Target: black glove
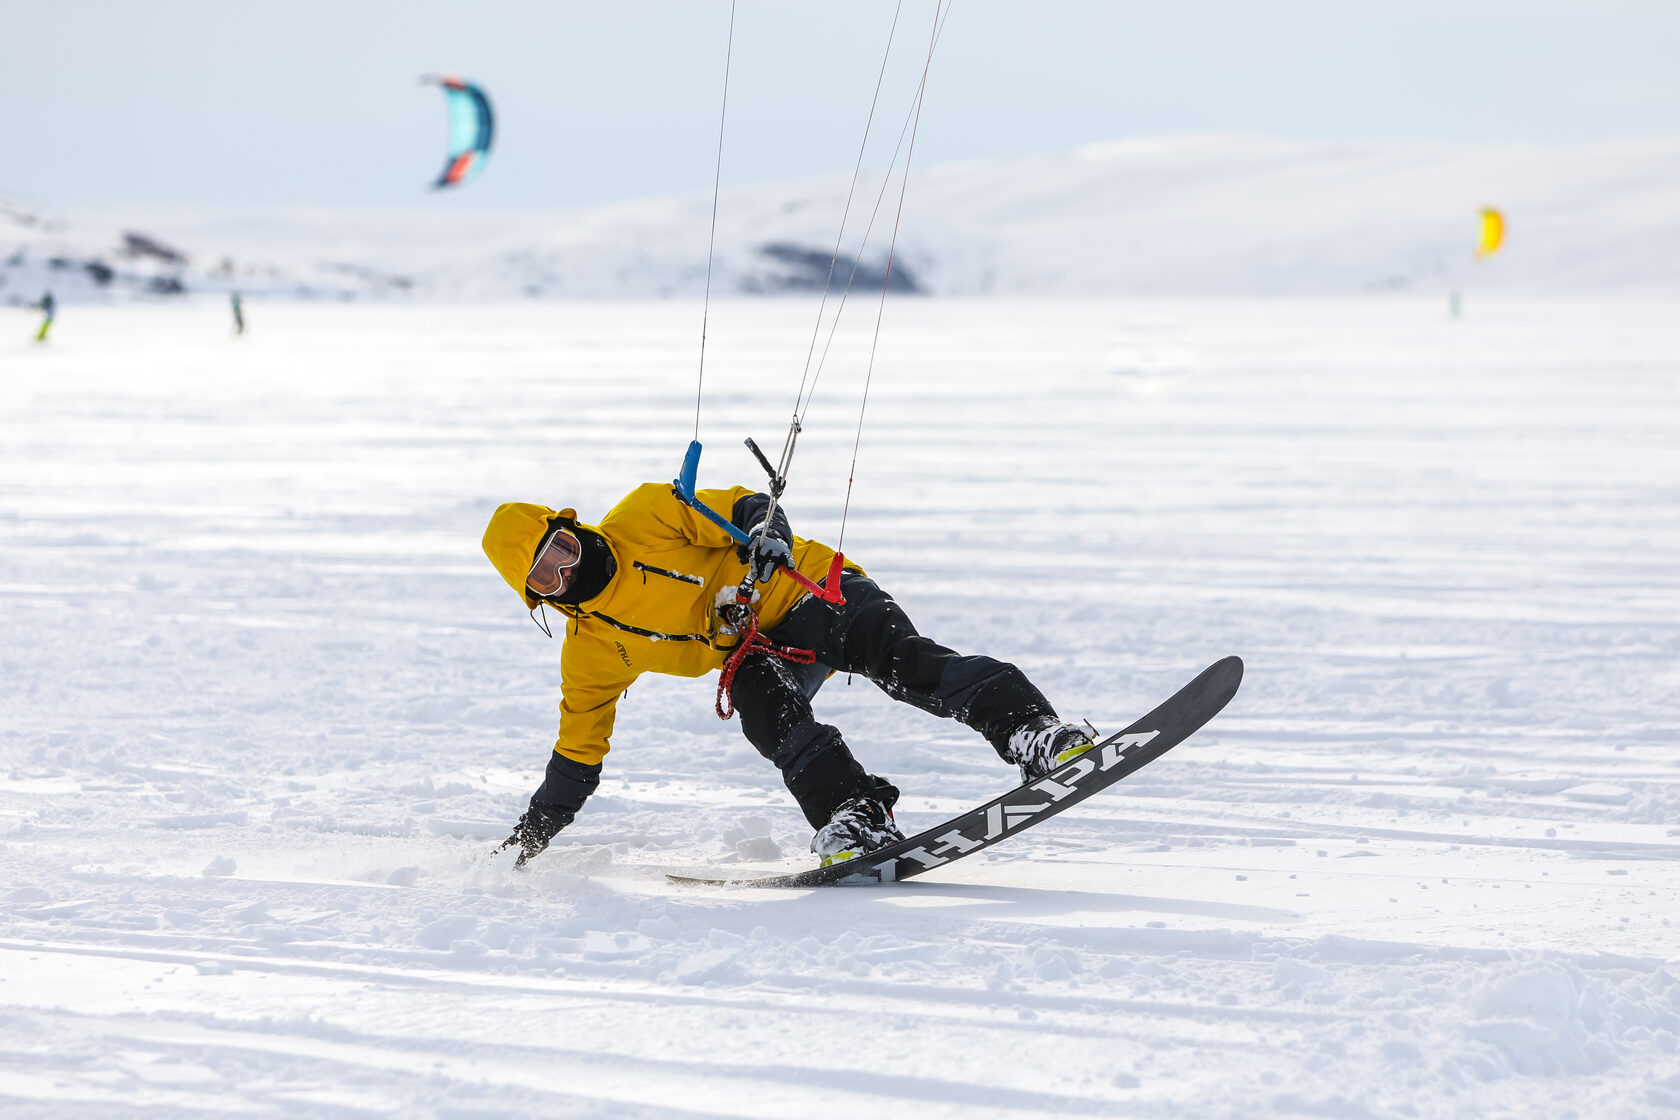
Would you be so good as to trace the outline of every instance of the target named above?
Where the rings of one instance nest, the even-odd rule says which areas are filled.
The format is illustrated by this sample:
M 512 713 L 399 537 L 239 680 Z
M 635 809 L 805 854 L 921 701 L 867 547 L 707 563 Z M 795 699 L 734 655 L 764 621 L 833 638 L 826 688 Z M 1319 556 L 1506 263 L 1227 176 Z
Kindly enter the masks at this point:
M 749 537 L 756 539 L 764 525 L 765 519 L 764 515 L 770 501 L 769 496 L 761 493 L 747 494 L 737 501 L 731 510 L 731 523 Z M 778 539 L 792 546 L 793 536 L 785 508 L 778 506 L 765 537 Z M 749 561 L 749 551 L 746 545 L 737 545 L 737 558 L 743 562 Z
M 532 804 L 525 814 L 520 817 L 512 833 L 495 851 L 500 852 L 517 845 L 521 850 L 515 865 L 521 867 L 545 849 L 556 835 L 574 819 L 574 814 L 566 810 Z
M 754 582 L 762 582 L 768 579 L 777 567 L 791 566 L 791 550 L 788 544 L 784 541 L 772 536 L 755 536 L 749 550 L 748 561 Z
M 515 845 L 522 850 L 515 866 L 521 866 L 545 849 L 559 831 L 570 824 L 589 796 L 598 787 L 601 765 L 579 763 L 555 751 L 550 754 L 543 784 L 532 796 L 527 812 L 522 815 L 509 838 L 496 848 L 497 853 Z

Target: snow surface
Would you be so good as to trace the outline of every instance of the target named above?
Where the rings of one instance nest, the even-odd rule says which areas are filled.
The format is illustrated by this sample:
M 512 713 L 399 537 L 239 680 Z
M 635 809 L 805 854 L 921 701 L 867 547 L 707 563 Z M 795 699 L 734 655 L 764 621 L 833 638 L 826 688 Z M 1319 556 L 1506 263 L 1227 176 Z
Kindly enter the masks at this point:
M 674 887 L 664 872 L 800 866 L 809 833 L 769 766 L 711 712 L 713 680 L 644 679 L 625 700 L 600 795 L 527 872 L 491 855 L 539 778 L 553 736 L 559 657 L 478 551 L 482 526 L 499 500 L 540 500 L 597 515 L 635 482 L 673 476 L 692 428 L 699 307 L 693 304 L 261 305 L 238 340 L 219 301 L 82 308 L 41 348 L 16 314 L 0 348 L 0 1110 L 8 1116 L 1016 1116 L 1659 1117 L 1680 1111 L 1680 439 L 1680 318 L 1663 302 L 1476 297 L 1455 322 L 1438 299 L 1151 302 L 893 302 L 889 307 L 844 545 L 944 642 L 1017 660 L 1067 715 L 1121 727 L 1222 654 L 1246 658 L 1243 691 L 1207 729 L 1119 787 L 986 853 L 894 888 L 771 892 Z M 754 477 L 741 436 L 776 445 L 811 334 L 803 300 L 713 304 L 702 424 L 704 485 Z M 900 819 L 914 829 L 1002 790 L 1011 774 L 974 735 L 835 678 L 817 701 L 866 762 L 906 789 Z M 836 537 L 868 330 L 843 327 L 801 445 L 788 505 L 803 533 Z
M 1680 138 L 1547 145 L 1401 142 L 1311 142 L 1249 135 L 1175 135 L 1132 138 L 1014 159 L 919 165 L 908 190 L 894 274 L 938 295 L 1329 295 L 1411 290 L 1443 294 L 1452 287 L 1527 293 L 1680 290 Z M 189 264 L 160 272 L 193 290 L 330 298 L 461 299 L 700 297 L 705 287 L 712 194 L 633 200 L 579 211 L 473 211 L 469 190 L 424 206 L 338 211 L 162 210 L 50 219 L 0 198 L 0 301 L 36 300 L 43 285 L 72 300 L 152 292 L 160 266 L 122 249 L 124 232 L 139 231 L 189 256 Z M 718 203 L 714 293 L 793 293 L 823 284 L 850 185 L 849 174 L 726 189 Z M 863 260 L 858 288 L 877 291 L 898 197 L 898 180 L 882 183 L 898 124 L 881 124 L 852 208 L 842 253 Z M 1506 248 L 1491 260 L 1473 262 L 1481 206 L 1500 206 L 1509 221 Z M 103 286 L 85 271 L 91 261 L 117 271 Z

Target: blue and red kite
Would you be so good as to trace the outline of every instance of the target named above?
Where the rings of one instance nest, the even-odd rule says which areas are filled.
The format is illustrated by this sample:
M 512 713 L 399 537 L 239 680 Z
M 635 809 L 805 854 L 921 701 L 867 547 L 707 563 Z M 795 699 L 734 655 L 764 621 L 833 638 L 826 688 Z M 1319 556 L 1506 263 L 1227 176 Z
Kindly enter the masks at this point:
M 478 174 L 485 162 L 492 142 L 494 117 L 489 100 L 478 86 L 455 77 L 444 75 L 421 79 L 424 84 L 436 83 L 445 93 L 448 118 L 448 157 L 443 170 L 432 186 L 437 189 L 461 185 Z

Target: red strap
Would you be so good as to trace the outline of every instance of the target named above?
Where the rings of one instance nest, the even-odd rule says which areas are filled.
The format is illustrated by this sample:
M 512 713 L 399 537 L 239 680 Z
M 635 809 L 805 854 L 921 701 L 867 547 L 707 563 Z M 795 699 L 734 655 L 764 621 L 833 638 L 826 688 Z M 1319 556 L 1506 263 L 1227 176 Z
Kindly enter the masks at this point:
M 734 715 L 733 688 L 735 674 L 747 656 L 755 652 L 765 653 L 786 660 L 802 664 L 813 664 L 816 660 L 816 653 L 812 650 L 780 646 L 764 636 L 759 629 L 758 618 L 756 614 L 751 616 L 739 643 L 727 658 L 721 672 L 715 708 L 720 720 L 728 720 Z

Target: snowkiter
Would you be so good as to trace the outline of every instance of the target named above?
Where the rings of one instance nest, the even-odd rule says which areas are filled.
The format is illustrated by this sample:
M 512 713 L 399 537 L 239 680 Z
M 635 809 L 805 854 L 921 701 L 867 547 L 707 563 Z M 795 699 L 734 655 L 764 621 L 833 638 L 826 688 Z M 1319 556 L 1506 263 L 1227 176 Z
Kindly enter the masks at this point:
M 44 317 L 35 339 L 36 343 L 44 343 L 47 339 L 55 318 L 56 302 L 50 290 L 44 293 L 40 302 L 35 307 L 43 312 Z
M 502 848 L 519 847 L 519 865 L 544 850 L 597 787 L 620 696 L 644 672 L 697 678 L 722 668 L 741 638 L 719 611 L 732 601 L 751 564 L 761 577 L 755 611 L 761 632 L 780 649 L 813 653 L 811 664 L 754 650 L 734 663 L 731 696 L 748 740 L 776 768 L 816 834 L 811 846 L 825 865 L 866 853 L 902 838 L 891 814 L 900 791 L 858 763 L 838 729 L 814 720 L 810 699 L 834 671 L 863 675 L 894 698 L 973 727 L 1029 781 L 1093 745 L 1086 729 L 1062 722 L 1041 692 L 1013 665 L 982 655 L 962 655 L 919 634 L 901 607 L 859 567 L 848 563 L 841 577 L 844 606 L 822 602 L 773 569 L 790 566 L 819 582 L 828 574 L 835 551 L 819 542 L 794 536 L 781 508 L 761 535 L 768 498 L 745 487 L 699 490 L 695 497 L 754 538 L 751 550 L 682 501 L 670 483 L 648 483 L 634 489 L 595 526 L 578 522 L 576 511 L 523 503 L 501 504 L 482 538 L 485 553 L 530 612 L 547 604 L 565 616 L 559 733 L 542 782 Z

